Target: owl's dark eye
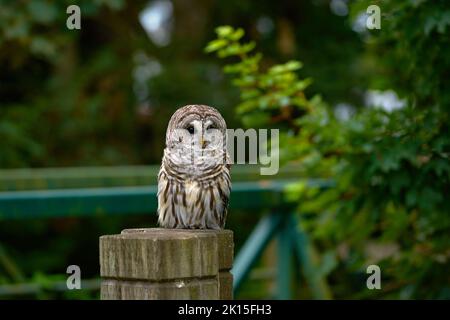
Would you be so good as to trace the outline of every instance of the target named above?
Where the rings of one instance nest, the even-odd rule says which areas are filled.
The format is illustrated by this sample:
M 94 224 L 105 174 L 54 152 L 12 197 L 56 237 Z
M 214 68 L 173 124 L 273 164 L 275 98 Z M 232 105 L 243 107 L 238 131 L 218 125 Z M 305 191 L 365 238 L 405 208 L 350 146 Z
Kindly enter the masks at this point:
M 190 125 L 186 128 L 190 134 L 194 134 L 194 127 L 191 125 Z
M 216 129 L 217 129 L 217 126 L 214 124 L 212 124 L 208 126 L 207 129 L 207 130 Z

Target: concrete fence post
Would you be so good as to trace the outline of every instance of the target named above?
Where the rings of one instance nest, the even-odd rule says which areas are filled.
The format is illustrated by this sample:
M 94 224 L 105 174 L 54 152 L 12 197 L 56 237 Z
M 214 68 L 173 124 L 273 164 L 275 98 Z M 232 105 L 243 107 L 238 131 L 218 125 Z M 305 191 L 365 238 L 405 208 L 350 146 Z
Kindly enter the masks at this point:
M 128 229 L 117 235 L 106 235 L 100 237 L 100 274 L 102 279 L 101 290 L 101 300 L 115 300 L 119 299 L 132 300 L 155 299 L 232 299 L 232 276 L 230 272 L 233 261 L 233 233 L 229 230 L 218 231 L 212 230 L 194 230 L 154 228 L 150 229 Z

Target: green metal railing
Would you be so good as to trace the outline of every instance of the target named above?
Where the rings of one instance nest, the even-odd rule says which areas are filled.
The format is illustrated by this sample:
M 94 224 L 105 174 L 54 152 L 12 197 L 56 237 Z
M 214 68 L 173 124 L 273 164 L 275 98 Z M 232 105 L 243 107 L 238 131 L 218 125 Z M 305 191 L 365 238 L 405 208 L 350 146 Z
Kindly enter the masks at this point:
M 10 219 L 44 218 L 78 216 L 104 216 L 122 214 L 143 214 L 157 212 L 156 181 L 158 167 L 136 166 L 131 167 L 81 168 L 57 169 L 34 169 L 0 170 L 0 221 Z M 298 216 L 294 214 L 293 204 L 288 203 L 284 196 L 285 186 L 300 178 L 294 167 L 286 167 L 276 176 L 277 180 L 261 180 L 257 166 L 235 166 L 232 171 L 233 186 L 230 201 L 230 210 L 268 209 L 269 214 L 263 216 L 237 255 L 232 272 L 234 276 L 234 292 L 238 292 L 253 267 L 271 239 L 277 237 L 278 242 L 277 275 L 277 298 L 288 299 L 292 297 L 291 288 L 292 278 L 292 258 L 301 269 L 315 298 L 322 299 L 331 297 L 325 281 L 317 271 L 317 255 L 306 234 L 299 227 Z M 307 184 L 324 187 L 329 185 L 329 181 L 309 180 Z M 0 294 L 12 291 L 5 287 L 0 286 Z M 36 286 L 24 286 L 30 290 Z

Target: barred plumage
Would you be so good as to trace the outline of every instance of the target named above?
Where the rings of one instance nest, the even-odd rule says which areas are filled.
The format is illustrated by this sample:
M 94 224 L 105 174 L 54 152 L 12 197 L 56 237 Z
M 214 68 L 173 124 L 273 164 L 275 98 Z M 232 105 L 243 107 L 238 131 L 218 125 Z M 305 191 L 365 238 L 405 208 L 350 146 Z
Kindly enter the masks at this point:
M 158 178 L 158 221 L 161 226 L 167 228 L 216 229 L 223 229 L 225 224 L 231 187 L 230 168 L 230 163 L 226 148 L 226 125 L 224 120 L 217 110 L 208 106 L 200 105 L 190 105 L 176 110 L 169 123 L 166 135 L 166 145 Z

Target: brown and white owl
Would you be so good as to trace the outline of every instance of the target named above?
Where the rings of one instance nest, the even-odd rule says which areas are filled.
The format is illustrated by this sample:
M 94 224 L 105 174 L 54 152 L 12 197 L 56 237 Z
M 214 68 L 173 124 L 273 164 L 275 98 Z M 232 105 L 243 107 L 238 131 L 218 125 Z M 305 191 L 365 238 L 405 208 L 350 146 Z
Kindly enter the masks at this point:
M 214 108 L 204 105 L 187 105 L 177 110 L 170 119 L 166 134 L 166 145 L 158 178 L 158 223 L 165 228 L 206 229 L 223 229 L 226 221 L 231 186 L 229 157 L 226 147 L 226 124 L 220 113 Z

